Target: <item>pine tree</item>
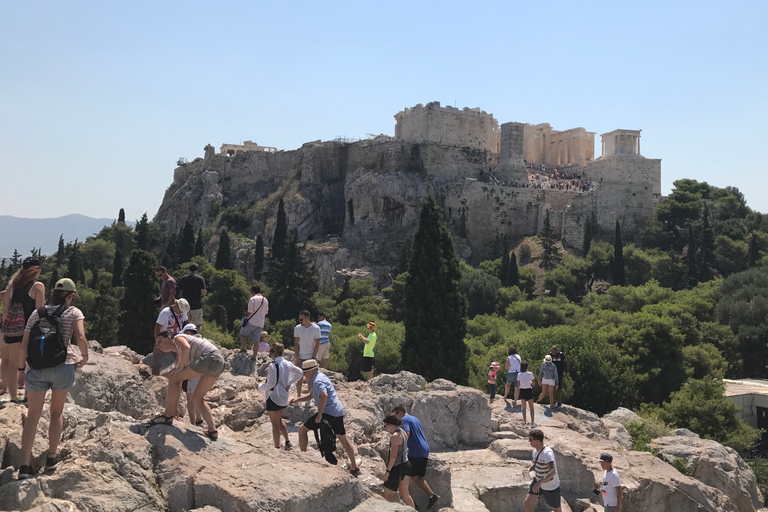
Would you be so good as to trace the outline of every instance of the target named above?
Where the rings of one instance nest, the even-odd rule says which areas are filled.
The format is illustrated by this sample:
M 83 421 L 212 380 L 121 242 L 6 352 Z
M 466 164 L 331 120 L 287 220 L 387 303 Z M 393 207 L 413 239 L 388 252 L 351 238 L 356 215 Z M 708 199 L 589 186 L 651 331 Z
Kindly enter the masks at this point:
M 443 377 L 459 384 L 466 384 L 468 378 L 467 361 L 467 349 L 464 339 L 467 329 L 467 307 L 465 299 L 459 290 L 459 283 L 461 276 L 459 260 L 454 251 L 451 237 L 443 221 L 441 213 L 432 195 L 423 200 L 419 224 L 415 233 L 405 290 L 406 315 L 404 321 L 406 334 L 402 347 L 402 362 L 405 369 L 422 375 L 429 381 Z
M 756 232 L 754 230 L 749 238 L 748 251 L 748 264 L 750 268 L 755 267 L 760 260 L 760 251 L 761 247 L 760 240 Z
M 515 286 L 519 286 L 519 271 L 516 256 L 514 250 L 510 257 L 509 272 L 507 280 L 507 287 Z
M 561 258 L 559 251 L 556 245 L 555 234 L 550 222 L 549 210 L 547 210 L 543 229 L 540 236 L 543 250 L 541 267 L 545 270 L 552 270 L 557 266 Z
M 287 229 L 287 223 L 283 200 L 282 197 L 279 201 L 277 215 L 275 231 L 272 244 L 272 260 L 280 261 L 284 258 L 286 253 Z
M 112 286 L 117 287 L 122 286 L 122 277 L 124 262 L 124 258 L 122 250 L 118 247 L 115 251 L 115 254 L 113 262 L 112 277 Z
M 697 262 L 696 232 L 693 225 L 691 223 L 688 227 L 687 257 L 688 269 L 687 268 L 688 287 L 692 288 L 697 284 L 699 272 Z
M 195 254 L 195 236 L 194 229 L 191 223 L 187 221 L 184 226 L 178 248 L 178 257 L 179 263 L 184 263 L 190 261 Z
M 125 224 L 125 212 L 123 208 L 120 208 L 117 222 L 120 223 Z
M 227 230 L 223 230 L 220 236 L 219 244 L 216 258 L 215 267 L 217 270 L 230 269 L 233 267 L 232 262 L 229 236 Z
M 137 245 L 137 249 L 146 251 L 149 249 L 148 244 L 148 228 L 148 218 L 146 212 L 145 212 L 137 223 L 136 227 L 137 239 L 136 238 Z
M 157 315 L 154 299 L 158 294 L 158 282 L 155 276 L 156 259 L 150 252 L 135 249 L 131 254 L 128 264 L 123 274 L 124 292 L 120 305 L 121 312 L 119 318 L 120 328 L 118 334 L 119 342 L 140 354 L 147 354 L 153 350 L 154 344 L 153 329 Z
M 202 228 L 199 228 L 195 242 L 194 251 L 194 256 L 203 256 L 204 250 L 203 236 L 202 232 Z
M 62 262 L 65 255 L 65 245 L 64 241 L 63 234 L 61 234 L 60 237 L 58 244 L 58 248 L 56 256 L 57 258 L 57 262 L 61 263 Z
M 510 268 L 510 258 L 509 253 L 506 251 L 502 254 L 501 263 L 498 273 L 498 277 L 501 283 L 501 287 L 505 287 L 509 286 L 507 280 L 509 276 Z
M 262 277 L 264 265 L 264 243 L 262 235 L 258 235 L 256 239 L 255 245 L 254 264 L 254 275 L 255 279 L 260 281 Z
M 619 221 L 616 220 L 615 228 L 614 251 L 614 266 L 613 273 L 615 285 L 623 286 L 626 284 L 625 277 L 625 267 L 623 253 L 623 246 Z

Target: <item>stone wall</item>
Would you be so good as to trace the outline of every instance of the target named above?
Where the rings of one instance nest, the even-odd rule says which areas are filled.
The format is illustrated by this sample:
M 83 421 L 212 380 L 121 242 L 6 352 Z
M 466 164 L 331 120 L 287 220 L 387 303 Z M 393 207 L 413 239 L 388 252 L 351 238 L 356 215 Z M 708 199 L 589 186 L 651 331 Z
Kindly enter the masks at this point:
M 617 182 L 647 186 L 654 196 L 655 203 L 661 199 L 661 159 L 651 159 L 636 155 L 631 156 L 617 156 L 599 159 L 586 165 L 583 169 L 586 178 L 592 180 Z
M 395 139 L 415 143 L 428 142 L 482 149 L 499 154 L 499 128 L 498 123 L 493 116 L 477 108 L 469 108 L 459 109 L 449 106 L 441 107 L 439 102 L 430 102 L 425 106 L 419 104 L 412 108 L 407 108 L 396 114 Z

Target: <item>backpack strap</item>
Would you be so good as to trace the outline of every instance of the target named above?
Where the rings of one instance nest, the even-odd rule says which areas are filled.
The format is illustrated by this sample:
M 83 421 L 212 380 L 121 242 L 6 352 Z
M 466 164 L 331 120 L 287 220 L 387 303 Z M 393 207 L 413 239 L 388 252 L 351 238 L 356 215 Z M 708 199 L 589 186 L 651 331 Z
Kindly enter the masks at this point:
M 270 364 L 274 364 L 276 371 L 276 381 L 274 386 L 269 390 L 271 391 L 275 389 L 279 384 L 280 369 L 279 366 L 276 361 L 274 361 Z

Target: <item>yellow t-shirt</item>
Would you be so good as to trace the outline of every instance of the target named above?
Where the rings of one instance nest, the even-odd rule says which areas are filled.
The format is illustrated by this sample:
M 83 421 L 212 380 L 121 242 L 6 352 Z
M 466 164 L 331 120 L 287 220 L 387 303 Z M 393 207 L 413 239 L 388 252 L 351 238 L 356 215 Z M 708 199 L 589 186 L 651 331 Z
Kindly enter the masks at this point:
M 377 335 L 375 332 L 371 332 L 367 337 L 368 343 L 364 347 L 364 357 L 374 357 L 374 348 L 376 344 L 377 339 Z

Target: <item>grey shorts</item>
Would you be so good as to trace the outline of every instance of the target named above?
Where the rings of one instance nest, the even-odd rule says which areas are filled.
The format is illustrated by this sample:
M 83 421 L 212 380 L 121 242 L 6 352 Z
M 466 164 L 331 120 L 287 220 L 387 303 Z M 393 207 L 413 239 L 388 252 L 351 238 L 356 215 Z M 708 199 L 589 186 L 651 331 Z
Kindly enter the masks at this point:
M 618 506 L 605 506 L 604 509 L 605 512 L 615 512 L 617 507 Z
M 33 392 L 38 391 L 44 392 L 48 390 L 57 391 L 64 391 L 69 389 L 74 385 L 75 379 L 75 364 L 61 364 L 51 368 L 47 368 L 39 370 L 30 369 L 26 374 L 25 383 L 26 381 L 26 389 Z
M 218 378 L 225 368 L 225 362 L 220 352 L 218 350 L 201 356 L 187 367 L 204 376 L 208 376 Z
M 517 378 L 518 372 L 514 372 L 510 371 L 507 375 L 507 384 L 511 384 L 510 385 L 513 390 L 517 385 Z
M 248 323 L 240 329 L 239 334 L 243 336 L 249 337 L 252 341 L 257 342 L 259 341 L 260 335 L 263 329 L 263 327 L 253 325 L 253 324 Z

